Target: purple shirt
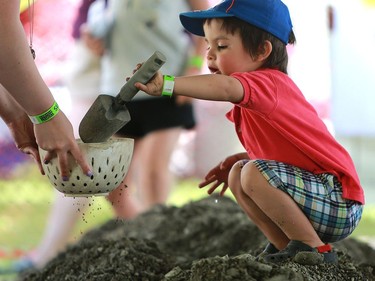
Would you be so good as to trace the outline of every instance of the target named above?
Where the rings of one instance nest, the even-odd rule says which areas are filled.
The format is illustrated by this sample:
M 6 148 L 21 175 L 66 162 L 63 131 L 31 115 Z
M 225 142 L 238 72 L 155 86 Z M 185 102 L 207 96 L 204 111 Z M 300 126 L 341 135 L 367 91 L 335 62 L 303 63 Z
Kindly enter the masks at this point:
M 96 0 L 82 0 L 80 5 L 75 19 L 73 23 L 72 37 L 75 39 L 79 39 L 80 37 L 80 29 L 81 25 L 87 21 L 87 16 L 90 5 Z

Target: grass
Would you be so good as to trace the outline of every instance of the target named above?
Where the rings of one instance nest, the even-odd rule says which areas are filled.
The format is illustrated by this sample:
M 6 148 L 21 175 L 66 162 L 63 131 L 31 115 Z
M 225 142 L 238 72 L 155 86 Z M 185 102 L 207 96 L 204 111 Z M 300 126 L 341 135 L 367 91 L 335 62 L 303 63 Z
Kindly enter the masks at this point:
M 0 180 L 0 264 L 9 263 L 9 260 L 14 259 L 26 252 L 35 248 L 38 244 L 42 236 L 49 212 L 54 200 L 55 192 L 46 177 L 41 176 L 34 166 L 36 165 L 31 165 L 21 171 L 23 175 L 11 180 Z M 78 222 L 71 236 L 72 241 L 78 240 L 82 235 L 86 231 L 100 225 L 113 217 L 111 206 L 106 201 L 104 197 L 95 197 L 89 212 L 84 215 L 83 219 Z M 198 180 L 194 179 L 179 181 L 171 195 L 168 204 L 180 206 L 190 201 L 199 199 L 206 196 L 206 192 L 197 188 Z M 366 205 L 361 223 L 351 236 L 364 240 L 375 239 L 375 205 Z
M 46 177 L 41 176 L 35 167 L 26 167 L 22 172 L 24 176 L 9 180 L 0 180 L 0 256 L 6 256 L 11 257 L 15 251 L 29 251 L 36 247 L 42 235 L 51 208 L 55 197 L 55 192 Z M 90 208 L 82 217 L 78 222 L 71 236 L 72 241 L 79 239 L 82 233 L 105 222 L 113 217 L 112 209 L 110 205 L 104 197 L 95 197 L 92 202 Z M 185 180 L 177 183 L 179 184 L 172 193 L 168 204 L 180 206 L 192 200 L 196 200 L 206 196 L 205 191 L 196 188 L 198 180 Z

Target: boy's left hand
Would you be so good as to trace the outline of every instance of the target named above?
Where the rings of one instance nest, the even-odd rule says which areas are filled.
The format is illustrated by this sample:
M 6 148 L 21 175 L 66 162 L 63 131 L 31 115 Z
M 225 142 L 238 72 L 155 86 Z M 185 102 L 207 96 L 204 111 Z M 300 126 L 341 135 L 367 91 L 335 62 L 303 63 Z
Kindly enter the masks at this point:
M 226 191 L 228 187 L 228 176 L 231 169 L 233 163 L 229 163 L 228 158 L 227 158 L 208 172 L 209 173 L 205 176 L 205 180 L 200 183 L 199 184 L 199 188 L 202 188 L 210 184 L 212 184 L 210 188 L 208 189 L 207 193 L 211 195 L 216 189 L 218 187 L 223 184 L 222 188 L 220 192 L 220 196 L 223 196 Z

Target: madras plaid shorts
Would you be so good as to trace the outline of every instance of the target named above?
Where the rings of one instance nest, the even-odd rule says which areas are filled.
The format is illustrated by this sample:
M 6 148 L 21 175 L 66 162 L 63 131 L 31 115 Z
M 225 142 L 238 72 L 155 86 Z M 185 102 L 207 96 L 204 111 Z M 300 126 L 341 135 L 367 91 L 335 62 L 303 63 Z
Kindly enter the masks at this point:
M 323 174 L 314 174 L 308 171 L 280 162 L 269 160 L 253 160 L 255 165 L 271 185 L 290 195 L 308 218 L 322 241 L 326 243 L 342 240 L 351 234 L 358 224 L 362 215 L 363 206 L 356 201 L 348 200 L 342 198 L 342 187 L 336 176 L 327 173 Z

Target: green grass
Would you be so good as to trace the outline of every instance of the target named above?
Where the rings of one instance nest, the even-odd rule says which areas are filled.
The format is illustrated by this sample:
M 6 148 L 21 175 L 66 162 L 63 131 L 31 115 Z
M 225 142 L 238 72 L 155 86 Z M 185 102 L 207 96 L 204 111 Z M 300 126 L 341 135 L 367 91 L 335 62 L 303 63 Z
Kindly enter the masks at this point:
M 25 251 L 31 250 L 37 246 L 42 234 L 51 208 L 55 197 L 55 191 L 45 176 L 40 175 L 36 168 L 32 168 L 28 167 L 24 172 L 23 176 L 16 179 L 8 180 L 0 180 L 0 259 L 1 257 L 1 252 L 11 253 L 16 249 L 21 249 Z M 110 205 L 104 197 L 96 197 L 91 201 L 91 206 L 78 222 L 71 236 L 72 241 L 79 239 L 82 233 L 105 222 L 113 217 L 112 209 Z M 172 193 L 168 204 L 180 206 L 190 201 L 199 199 L 207 195 L 205 191 L 197 188 L 198 180 L 184 180 L 186 181 L 177 182 L 177 186 Z
M 39 174 L 34 164 L 23 171 L 23 175 L 11 180 L 0 180 L 0 264 L 3 264 L 7 259 L 11 258 L 15 250 L 29 251 L 35 248 L 38 244 L 43 232 L 55 195 L 55 191 L 46 178 Z M 84 215 L 84 219 L 80 220 L 71 236 L 72 241 L 78 240 L 84 232 L 103 223 L 113 217 L 111 206 L 103 197 L 95 197 L 88 212 Z M 192 179 L 179 181 L 172 193 L 168 204 L 180 206 L 190 201 L 199 199 L 207 196 L 206 190 L 197 189 L 198 180 Z M 361 223 L 354 232 L 352 237 L 368 239 L 368 238 L 375 239 L 375 205 L 366 205 Z

